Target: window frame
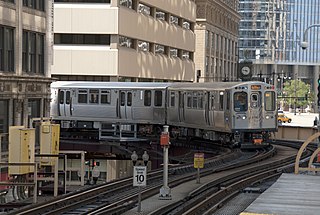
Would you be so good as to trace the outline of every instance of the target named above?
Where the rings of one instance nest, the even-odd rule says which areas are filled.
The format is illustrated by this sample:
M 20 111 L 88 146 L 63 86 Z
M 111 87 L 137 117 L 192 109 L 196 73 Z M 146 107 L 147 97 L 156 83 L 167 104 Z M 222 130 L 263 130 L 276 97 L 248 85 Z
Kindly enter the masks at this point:
M 157 107 L 162 107 L 163 93 L 161 90 L 155 90 L 154 93 L 154 106 Z
M 78 89 L 77 93 L 77 97 L 79 98 L 77 98 L 78 104 L 88 104 L 88 90 L 86 89 Z M 81 102 L 80 100 L 81 98 Z
M 152 92 L 151 90 L 144 90 L 144 106 L 148 106 L 147 107 L 151 106 Z

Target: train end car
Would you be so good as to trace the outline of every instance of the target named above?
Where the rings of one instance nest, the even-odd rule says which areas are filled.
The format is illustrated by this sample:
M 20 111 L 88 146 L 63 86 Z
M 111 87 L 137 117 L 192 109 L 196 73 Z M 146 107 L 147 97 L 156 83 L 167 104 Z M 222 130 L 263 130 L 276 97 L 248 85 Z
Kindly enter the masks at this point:
M 238 133 L 240 138 L 239 140 L 244 144 L 246 143 L 254 145 L 267 145 L 270 138 L 271 133 L 276 132 L 278 128 L 277 125 L 277 113 L 276 92 L 273 85 L 268 84 L 263 82 L 245 82 L 233 87 L 231 91 L 232 107 L 231 114 L 232 120 L 232 132 L 236 134 Z

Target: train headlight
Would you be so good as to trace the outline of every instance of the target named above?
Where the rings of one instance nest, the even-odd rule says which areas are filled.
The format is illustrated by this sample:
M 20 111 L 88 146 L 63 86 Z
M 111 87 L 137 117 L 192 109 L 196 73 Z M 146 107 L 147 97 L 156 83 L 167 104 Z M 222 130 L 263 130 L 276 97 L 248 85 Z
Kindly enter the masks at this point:
M 242 118 L 244 121 L 247 117 L 246 116 L 242 116 Z
M 266 118 L 267 119 L 269 119 L 271 117 L 267 115 Z

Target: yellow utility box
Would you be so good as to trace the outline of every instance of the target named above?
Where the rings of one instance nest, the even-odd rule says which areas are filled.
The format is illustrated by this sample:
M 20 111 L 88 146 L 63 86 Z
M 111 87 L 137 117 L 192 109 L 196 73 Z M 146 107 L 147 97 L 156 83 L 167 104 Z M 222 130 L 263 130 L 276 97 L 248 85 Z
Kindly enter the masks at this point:
M 40 154 L 43 155 L 58 155 L 59 153 L 60 130 L 60 125 L 58 124 L 51 124 L 51 122 L 42 122 L 41 126 L 40 127 Z M 41 165 L 54 165 L 55 158 L 51 157 L 41 157 Z
M 9 163 L 34 163 L 35 145 L 35 129 L 24 128 L 23 126 L 10 126 L 9 129 Z M 34 166 L 29 165 L 31 166 L 9 166 L 9 174 L 11 175 L 15 175 L 26 174 L 34 171 Z

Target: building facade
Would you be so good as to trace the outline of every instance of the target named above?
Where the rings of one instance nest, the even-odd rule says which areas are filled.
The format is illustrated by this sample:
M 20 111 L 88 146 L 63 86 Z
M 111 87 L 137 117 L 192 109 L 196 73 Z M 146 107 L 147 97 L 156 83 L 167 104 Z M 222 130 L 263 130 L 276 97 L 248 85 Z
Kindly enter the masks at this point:
M 0 16 L 0 139 L 0 146 L 1 161 L 6 162 L 8 158 L 8 128 L 13 125 L 29 127 L 32 118 L 45 117 L 49 117 L 50 97 L 50 85 L 51 81 L 50 74 L 51 61 L 50 52 L 52 44 L 52 26 L 52 20 L 51 15 L 52 1 L 38 0 L 0 0 L 0 12 L 2 16 Z M 1 168 L 2 177 L 6 177 L 7 168 Z
M 195 77 L 194 55 L 195 49 L 195 37 L 194 28 L 196 20 L 196 3 L 192 0 L 85 0 L 55 0 L 54 9 L 54 64 L 52 68 L 52 76 L 62 80 L 115 81 L 194 81 Z
M 196 45 L 195 62 L 199 82 L 226 81 L 233 81 L 237 80 L 237 73 L 238 55 L 237 51 L 238 43 L 238 28 L 240 19 L 240 15 L 237 13 L 239 0 L 196 0 L 197 8 L 197 21 L 195 29 L 196 37 Z
M 300 79 L 312 86 L 312 90 L 316 91 L 319 74 L 320 56 L 320 41 L 319 39 L 320 27 L 312 27 L 307 32 L 306 29 L 312 25 L 320 24 L 320 0 L 258 0 L 254 1 L 240 0 L 239 9 L 242 18 L 240 23 L 239 36 L 239 55 L 240 61 L 245 60 L 253 61 L 253 78 L 259 79 L 270 82 L 279 88 L 281 94 L 281 84 L 288 79 Z M 309 47 L 304 50 L 300 45 L 303 40 L 303 36 L 306 31 L 307 39 L 309 43 Z M 240 79 L 242 74 L 239 72 Z

